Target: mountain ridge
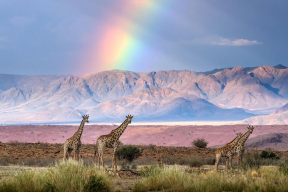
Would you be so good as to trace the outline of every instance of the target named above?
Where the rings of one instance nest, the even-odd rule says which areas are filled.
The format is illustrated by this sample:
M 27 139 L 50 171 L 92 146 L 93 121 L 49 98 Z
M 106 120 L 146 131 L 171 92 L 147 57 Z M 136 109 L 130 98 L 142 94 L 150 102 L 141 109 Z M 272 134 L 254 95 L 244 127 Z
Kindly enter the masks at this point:
M 146 121 L 158 119 L 160 121 L 172 119 L 185 120 L 199 120 L 203 119 L 220 120 L 240 119 L 251 117 L 254 110 L 273 110 L 281 107 L 288 102 L 288 78 L 288 69 L 283 66 L 271 67 L 267 65 L 248 69 L 240 67 L 220 69 L 211 75 L 204 72 L 196 72 L 185 70 L 156 71 L 147 73 L 117 70 L 105 71 L 94 74 L 82 76 L 65 75 L 37 76 L 0 75 L 0 117 L 3 122 L 13 122 L 13 117 L 17 116 L 18 121 L 29 122 L 40 122 L 55 113 L 55 108 L 64 113 L 56 121 L 65 121 L 65 115 L 73 114 L 69 121 L 75 120 L 83 114 L 89 113 L 92 121 L 105 121 L 125 117 L 128 113 L 132 113 Z M 36 113 L 43 114 L 43 118 L 33 115 Z

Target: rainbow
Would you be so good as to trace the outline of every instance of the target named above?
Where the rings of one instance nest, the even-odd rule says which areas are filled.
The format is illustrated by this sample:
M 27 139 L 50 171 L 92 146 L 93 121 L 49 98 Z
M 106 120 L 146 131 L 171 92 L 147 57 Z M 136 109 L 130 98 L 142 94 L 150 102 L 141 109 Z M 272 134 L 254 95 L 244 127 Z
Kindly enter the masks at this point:
M 98 29 L 96 33 L 96 39 L 86 62 L 89 67 L 91 72 L 96 72 L 115 69 L 136 71 L 141 68 L 137 66 L 137 61 L 145 58 L 145 54 L 150 50 L 145 42 L 145 38 L 149 38 L 149 32 L 133 20 L 133 18 L 143 18 L 147 21 L 160 12 L 156 0 L 125 0 L 121 2 L 123 6 L 121 10 L 125 14 L 126 18 L 121 14 L 112 13 L 109 18 L 101 28 L 100 33 Z

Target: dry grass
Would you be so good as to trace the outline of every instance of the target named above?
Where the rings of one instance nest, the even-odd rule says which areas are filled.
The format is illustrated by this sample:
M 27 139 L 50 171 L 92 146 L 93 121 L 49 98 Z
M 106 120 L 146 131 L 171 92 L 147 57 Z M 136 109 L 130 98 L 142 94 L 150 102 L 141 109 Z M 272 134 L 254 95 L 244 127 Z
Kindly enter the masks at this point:
M 136 182 L 134 186 L 133 191 L 137 192 L 152 191 L 172 191 L 176 192 L 195 191 L 204 192 L 240 191 L 261 191 L 266 192 L 275 191 L 288 191 L 288 184 L 287 186 L 288 178 L 284 174 L 278 171 L 277 167 L 262 167 L 256 171 L 252 169 L 242 173 L 233 175 L 232 174 L 216 173 L 213 171 L 209 172 L 206 174 L 186 173 L 181 167 L 177 166 L 173 166 L 162 169 L 154 167 L 147 171 L 144 179 Z
M 78 162 L 71 160 L 64 162 L 56 163 L 55 167 L 51 167 L 49 168 L 36 171 L 34 170 L 29 170 L 15 173 L 15 175 L 9 179 L 3 180 L 0 184 L 0 192 L 6 192 L 21 191 L 25 192 L 42 191 L 61 191 L 65 192 L 76 191 L 110 191 L 112 185 L 111 180 L 109 176 L 103 172 L 99 171 L 94 165 L 86 166 L 82 161 Z

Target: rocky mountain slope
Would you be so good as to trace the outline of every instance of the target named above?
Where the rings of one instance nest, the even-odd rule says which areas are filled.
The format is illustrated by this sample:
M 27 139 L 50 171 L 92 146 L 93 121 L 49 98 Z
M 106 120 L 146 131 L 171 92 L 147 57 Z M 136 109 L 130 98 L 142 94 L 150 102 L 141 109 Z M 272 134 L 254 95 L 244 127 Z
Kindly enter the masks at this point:
M 267 125 L 285 124 L 288 124 L 288 104 L 286 104 L 273 112 L 269 115 L 264 115 L 248 118 L 242 121 L 242 123 L 246 124 L 250 124 Z
M 288 134 L 282 133 L 271 133 L 273 134 L 269 134 L 261 135 L 257 136 L 247 141 L 247 147 L 252 148 L 256 148 L 262 150 L 269 148 L 274 149 L 281 150 L 279 151 L 284 151 L 288 149 Z
M 274 67 L 264 66 L 252 68 L 244 68 L 240 67 L 225 69 L 219 69 L 209 72 L 200 73 L 186 70 L 178 71 L 162 71 L 146 73 L 139 73 L 128 71 L 112 70 L 84 76 L 59 75 L 43 76 L 0 75 L 0 123 L 28 123 L 51 122 L 66 122 L 79 121 L 82 114 L 90 114 L 91 121 L 119 121 L 129 113 L 133 114 L 138 121 L 174 121 L 197 120 L 241 120 L 261 111 L 271 112 L 288 102 L 288 70 L 285 66 L 279 65 Z

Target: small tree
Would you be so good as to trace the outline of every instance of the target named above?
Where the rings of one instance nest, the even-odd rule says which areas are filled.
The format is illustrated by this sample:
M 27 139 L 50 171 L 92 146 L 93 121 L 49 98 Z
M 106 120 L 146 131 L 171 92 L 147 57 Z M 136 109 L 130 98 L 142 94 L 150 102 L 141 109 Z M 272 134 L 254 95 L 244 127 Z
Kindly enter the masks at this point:
M 277 156 L 274 152 L 270 151 L 263 150 L 260 154 L 260 157 L 264 159 L 270 158 L 273 159 L 277 159 Z
M 140 148 L 130 145 L 126 146 L 124 146 L 120 148 L 116 151 L 116 155 L 119 160 L 122 160 L 123 159 L 128 161 L 130 165 L 135 159 L 136 159 L 141 156 L 141 153 L 139 149 Z
M 199 148 L 206 148 L 208 143 L 209 142 L 205 141 L 202 137 L 201 139 L 197 138 L 199 139 L 194 140 L 191 144 Z

